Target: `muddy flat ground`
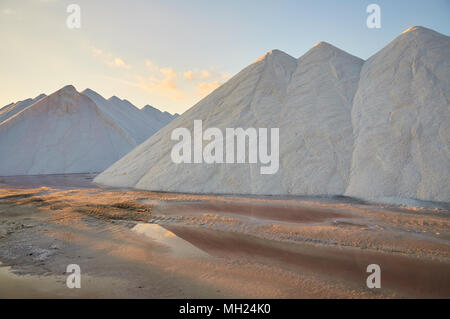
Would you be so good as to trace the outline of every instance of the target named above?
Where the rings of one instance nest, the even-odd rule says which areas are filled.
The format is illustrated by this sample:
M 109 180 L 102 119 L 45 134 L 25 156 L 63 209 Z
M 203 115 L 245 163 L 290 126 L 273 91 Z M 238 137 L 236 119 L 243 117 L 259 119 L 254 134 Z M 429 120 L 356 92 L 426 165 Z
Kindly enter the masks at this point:
M 0 298 L 34 297 L 43 298 L 305 298 L 450 298 L 450 210 L 447 204 L 425 205 L 421 208 L 371 204 L 349 198 L 309 197 L 227 196 L 174 194 L 122 189 L 105 189 L 92 184 L 93 174 L 14 177 L 0 177 Z M 66 266 L 77 263 L 81 269 L 81 289 L 69 289 L 66 285 Z M 378 264 L 381 268 L 381 288 L 369 289 L 366 284 L 368 264 Z

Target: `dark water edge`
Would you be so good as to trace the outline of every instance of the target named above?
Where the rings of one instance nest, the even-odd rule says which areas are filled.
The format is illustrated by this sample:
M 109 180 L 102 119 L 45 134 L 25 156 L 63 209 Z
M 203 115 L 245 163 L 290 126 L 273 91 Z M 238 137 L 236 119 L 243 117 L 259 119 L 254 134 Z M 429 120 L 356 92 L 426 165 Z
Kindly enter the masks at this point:
M 450 203 L 446 202 L 440 202 L 411 199 L 393 198 L 382 198 L 374 200 L 369 200 L 341 195 L 263 195 L 241 194 L 225 194 L 209 193 L 205 194 L 156 191 L 130 188 L 118 188 L 100 185 L 93 182 L 94 178 L 100 173 L 76 173 L 74 174 L 57 174 L 35 175 L 0 176 L 0 187 L 31 189 L 29 188 L 50 187 L 65 190 L 76 189 L 99 188 L 107 190 L 124 191 L 145 191 L 158 194 L 174 194 L 205 195 L 213 197 L 217 196 L 223 198 L 262 199 L 270 201 L 273 200 L 297 200 L 306 202 L 337 203 L 355 205 L 384 206 L 388 206 L 392 208 L 411 207 L 419 207 L 425 209 L 435 209 L 445 210 L 450 212 Z
M 59 174 L 37 175 L 2 176 L 0 176 L 0 186 L 3 184 L 11 188 L 29 188 L 48 187 L 64 189 L 94 188 L 99 188 L 99 186 L 93 183 L 93 180 L 98 173 L 81 173 L 79 174 Z

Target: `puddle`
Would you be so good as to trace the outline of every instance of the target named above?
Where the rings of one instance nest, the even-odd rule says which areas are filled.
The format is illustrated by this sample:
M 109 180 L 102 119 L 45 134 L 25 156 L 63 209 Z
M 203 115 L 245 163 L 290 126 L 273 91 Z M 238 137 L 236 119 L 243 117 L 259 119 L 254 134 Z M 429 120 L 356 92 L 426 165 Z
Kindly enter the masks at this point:
M 55 298 L 116 298 L 120 296 L 118 289 L 123 283 L 115 279 L 93 277 L 86 274 L 81 275 L 81 289 L 69 289 L 66 284 L 67 275 L 51 275 L 47 276 L 29 275 L 19 275 L 13 272 L 11 267 L 5 266 L 0 262 L 0 299 L 21 298 L 36 298 L 40 299 Z
M 161 244 L 170 248 L 170 253 L 177 257 L 208 257 L 209 255 L 205 252 L 193 245 L 187 241 L 179 237 L 172 232 L 157 224 L 139 223 L 132 228 L 132 232 L 133 231 L 138 234 L 143 235 Z
M 60 297 L 61 292 L 68 289 L 65 285 L 64 279 L 50 276 L 46 277 L 26 275 L 18 275 L 13 272 L 10 267 L 2 266 L 0 262 L 0 298 L 53 298 Z

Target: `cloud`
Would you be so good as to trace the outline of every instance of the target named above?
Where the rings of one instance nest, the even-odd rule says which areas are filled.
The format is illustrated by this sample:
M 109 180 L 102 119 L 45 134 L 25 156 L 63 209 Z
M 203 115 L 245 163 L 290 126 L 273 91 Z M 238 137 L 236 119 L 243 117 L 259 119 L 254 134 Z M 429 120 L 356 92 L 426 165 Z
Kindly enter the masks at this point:
M 106 52 L 98 48 L 94 47 L 92 47 L 92 52 L 93 56 L 99 59 L 104 63 L 112 67 L 116 67 L 128 69 L 130 68 L 130 66 L 124 62 L 124 60 L 118 57 L 115 57 L 112 53 Z
M 215 68 L 209 69 L 189 69 L 183 72 L 169 66 L 162 67 L 150 59 L 147 59 L 142 62 L 143 67 L 124 74 L 133 80 L 124 84 L 140 88 L 160 98 L 191 104 L 197 101 L 207 95 L 221 85 L 224 81 L 231 76 L 227 73 L 222 73 Z M 105 52 L 98 48 L 93 47 L 92 52 L 94 56 L 100 59 L 105 63 L 111 66 L 129 68 L 125 61 L 118 57 L 110 53 Z
M 212 72 L 205 70 L 203 71 L 201 71 L 201 79 L 205 80 L 211 78 L 212 76 Z
M 203 70 L 195 69 L 193 70 L 189 70 L 184 72 L 183 75 L 186 80 L 193 81 L 202 81 L 216 79 L 216 80 L 220 79 L 225 80 L 223 79 L 227 79 L 231 76 L 227 73 L 222 74 L 219 72 L 213 69 L 209 70 Z
M 160 68 L 152 61 L 147 59 L 146 61 L 145 59 L 145 64 L 148 69 L 153 72 L 158 72 Z
M 196 79 L 195 78 L 193 71 L 186 71 L 185 73 L 184 71 L 184 75 L 183 73 L 185 79 L 192 81 Z
M 176 79 L 177 77 L 177 73 L 171 68 L 161 68 L 160 71 L 166 78 L 171 79 Z
M 122 67 L 126 67 L 126 66 L 125 62 L 121 59 L 116 57 L 114 60 L 114 65 L 117 66 Z
M 185 98 L 185 94 L 180 90 L 178 88 L 176 81 L 178 78 L 178 74 L 171 68 L 160 68 L 156 74 L 146 78 L 139 77 L 139 82 L 141 87 L 148 91 L 152 93 L 158 93 L 177 101 L 183 100 Z

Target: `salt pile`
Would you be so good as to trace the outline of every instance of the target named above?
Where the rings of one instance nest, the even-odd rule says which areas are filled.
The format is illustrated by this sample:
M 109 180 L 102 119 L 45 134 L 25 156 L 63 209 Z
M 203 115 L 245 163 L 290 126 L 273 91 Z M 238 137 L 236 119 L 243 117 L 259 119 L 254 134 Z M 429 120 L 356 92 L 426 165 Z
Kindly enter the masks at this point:
M 109 185 L 135 187 L 140 189 L 203 193 L 265 194 L 322 194 L 343 193 L 348 180 L 352 143 L 352 130 L 350 113 L 353 96 L 356 91 L 360 71 L 363 61 L 340 50 L 327 43 L 320 43 L 298 60 L 278 50 L 273 50 L 250 65 L 208 96 L 96 178 L 96 182 Z M 261 175 L 258 164 L 174 164 L 171 159 L 171 149 L 174 143 L 171 139 L 171 131 L 178 127 L 184 127 L 192 130 L 195 119 L 201 119 L 204 127 L 217 127 L 224 131 L 227 127 L 258 128 L 278 127 L 280 136 L 280 166 L 278 172 L 272 175 Z
M 119 106 L 115 107 L 114 103 L 98 105 L 89 97 L 76 91 L 73 86 L 67 86 L 48 96 L 42 95 L 36 98 L 3 107 L 0 111 L 0 142 L 0 176 L 48 174 L 100 172 L 129 152 L 142 140 L 147 138 L 166 123 L 141 115 L 139 121 L 135 118 L 139 117 L 128 110 L 120 113 Z M 121 113 L 129 116 L 125 119 L 121 118 Z M 135 130 L 127 130 L 135 124 Z M 97 94 L 90 90 L 89 94 Z M 137 113 L 142 112 L 136 108 Z M 147 128 L 144 123 L 148 124 Z
M 392 197 L 413 198 L 425 200 L 450 201 L 450 37 L 422 27 L 411 27 L 387 46 L 366 61 L 362 69 L 359 86 L 353 104 L 352 117 L 355 140 L 350 181 L 346 191 L 346 195 L 368 198 Z
M 365 62 L 326 43 L 320 43 L 297 60 L 278 50 L 271 51 L 246 68 L 97 177 L 95 182 L 113 186 L 124 186 L 150 190 L 201 193 L 322 195 L 326 194 L 347 195 L 371 199 L 391 197 L 410 198 L 425 200 L 450 201 L 450 108 L 450 37 L 422 27 L 414 27 L 409 29 Z M 171 159 L 171 150 L 176 142 L 171 140 L 171 131 L 182 126 L 192 131 L 194 120 L 202 120 L 204 128 L 216 127 L 224 131 L 226 127 L 239 128 L 279 127 L 280 159 L 278 173 L 271 175 L 261 175 L 257 164 L 174 164 Z

